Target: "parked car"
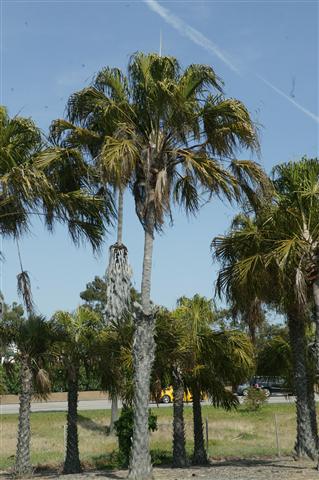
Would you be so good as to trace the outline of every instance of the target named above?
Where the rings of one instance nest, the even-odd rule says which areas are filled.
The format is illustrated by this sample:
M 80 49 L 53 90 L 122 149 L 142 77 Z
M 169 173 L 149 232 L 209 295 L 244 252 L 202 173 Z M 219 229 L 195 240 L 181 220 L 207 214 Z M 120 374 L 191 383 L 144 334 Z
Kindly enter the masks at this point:
M 173 388 L 174 387 L 170 386 L 164 390 L 161 391 L 160 402 L 165 404 L 172 403 L 173 401 Z M 191 393 L 187 390 L 188 391 L 184 393 L 184 402 L 190 402 L 192 401 L 192 397 Z
M 264 391 L 267 397 L 268 397 L 276 393 L 287 394 L 291 393 L 290 389 L 287 387 L 285 379 L 280 377 L 256 377 L 258 376 L 252 378 L 249 382 L 239 385 L 237 389 L 237 395 L 241 395 L 246 396 L 250 387 L 260 388 Z

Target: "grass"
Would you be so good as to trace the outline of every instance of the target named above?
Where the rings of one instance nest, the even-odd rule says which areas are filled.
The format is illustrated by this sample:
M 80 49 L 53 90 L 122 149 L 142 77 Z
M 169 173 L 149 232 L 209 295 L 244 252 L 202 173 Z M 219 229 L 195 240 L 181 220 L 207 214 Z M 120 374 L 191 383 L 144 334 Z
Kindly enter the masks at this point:
M 211 406 L 203 406 L 202 410 L 204 425 L 208 420 L 209 442 L 209 455 L 214 458 L 246 458 L 259 456 L 273 456 L 277 454 L 276 445 L 274 416 L 276 413 L 279 430 L 281 454 L 287 454 L 292 451 L 295 439 L 295 408 L 293 404 L 270 404 L 264 406 L 259 412 L 247 412 L 242 405 L 237 411 L 228 412 Z M 117 450 L 117 437 L 106 435 L 106 427 L 109 423 L 110 417 L 110 412 L 105 410 L 79 411 L 79 435 L 81 460 L 86 467 L 103 468 L 110 468 L 116 466 L 116 456 L 111 453 Z M 31 414 L 32 438 L 32 463 L 40 467 L 58 467 L 62 464 L 64 456 L 64 428 L 66 417 L 65 412 L 40 412 Z M 171 458 L 172 434 L 172 408 L 155 408 L 151 409 L 158 417 L 158 430 L 151 434 L 151 446 L 154 464 L 169 463 Z M 0 415 L 0 470 L 5 470 L 13 466 L 16 443 L 17 415 Z M 185 405 L 186 438 L 187 450 L 191 456 L 192 446 L 192 407 Z

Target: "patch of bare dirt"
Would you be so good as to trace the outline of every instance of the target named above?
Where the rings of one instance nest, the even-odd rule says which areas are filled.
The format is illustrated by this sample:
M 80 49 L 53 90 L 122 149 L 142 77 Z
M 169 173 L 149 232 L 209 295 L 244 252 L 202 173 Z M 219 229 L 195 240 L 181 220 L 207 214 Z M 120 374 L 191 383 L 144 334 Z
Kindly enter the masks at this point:
M 294 461 L 291 457 L 284 459 L 275 459 L 227 460 L 212 461 L 208 467 L 191 467 L 187 469 L 154 468 L 154 480 L 180 480 L 188 479 L 215 480 L 319 480 L 319 473 L 315 468 L 315 463 L 305 460 Z M 118 480 L 126 478 L 128 472 L 124 470 L 116 470 L 118 471 L 106 472 L 102 471 L 86 472 L 81 474 L 64 476 L 56 473 L 36 474 L 32 477 L 38 480 L 53 480 L 57 479 L 72 480 L 95 479 L 96 480 L 108 479 Z M 6 480 L 11 477 L 3 471 L 0 475 L 1 480 Z

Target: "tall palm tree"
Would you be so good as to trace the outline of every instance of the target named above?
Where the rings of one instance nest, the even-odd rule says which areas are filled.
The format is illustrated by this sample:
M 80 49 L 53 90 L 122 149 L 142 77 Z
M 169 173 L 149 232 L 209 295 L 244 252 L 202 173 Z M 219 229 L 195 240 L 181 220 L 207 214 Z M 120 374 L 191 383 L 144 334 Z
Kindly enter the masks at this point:
M 182 205 L 188 213 L 196 213 L 199 209 L 203 192 L 208 192 L 208 196 L 219 195 L 230 199 L 239 199 L 243 194 L 255 199 L 254 188 L 264 183 L 265 175 L 255 162 L 234 160 L 236 150 L 241 148 L 258 149 L 258 143 L 256 132 L 246 107 L 238 100 L 225 98 L 222 93 L 222 84 L 211 67 L 203 65 L 191 65 L 183 72 L 174 57 L 162 57 L 158 55 L 137 53 L 131 57 L 126 78 L 119 72 L 124 89 L 120 88 L 120 99 L 105 101 L 105 95 L 96 89 L 86 89 L 86 101 L 76 111 L 76 115 L 89 124 L 93 117 L 92 111 L 99 113 L 98 119 L 113 119 L 118 128 L 107 136 L 101 154 L 104 170 L 121 185 L 121 177 L 125 184 L 129 181 L 135 201 L 137 215 L 144 229 L 144 254 L 141 292 L 142 296 L 141 309 L 137 310 L 134 349 L 135 383 L 134 433 L 129 477 L 144 479 L 151 477 L 151 463 L 149 451 L 148 416 L 148 402 L 151 370 L 154 357 L 154 333 L 155 321 L 150 300 L 153 242 L 155 232 L 162 229 L 166 217 L 171 215 L 172 202 Z
M 57 353 L 57 358 L 65 372 L 68 388 L 67 438 L 66 455 L 63 470 L 64 474 L 77 473 L 82 471 L 79 455 L 78 438 L 77 413 L 79 378 L 79 372 L 81 364 L 90 357 L 97 343 L 96 341 L 97 335 L 101 327 L 101 321 L 99 315 L 94 312 L 90 309 L 84 307 L 80 307 L 72 314 L 61 311 L 55 313 L 51 321 L 52 327 L 58 336 L 58 340 L 55 346 Z
M 319 166 L 318 160 L 304 158 L 298 162 L 280 165 L 274 169 L 274 183 L 275 193 L 273 201 L 259 212 L 254 219 L 247 219 L 235 228 L 228 236 L 215 239 L 214 244 L 217 257 L 221 260 L 222 265 L 217 284 L 218 288 L 229 296 L 234 288 L 246 288 L 250 295 L 256 295 L 265 302 L 278 308 L 286 314 L 293 357 L 294 368 L 297 414 L 297 439 L 295 448 L 298 455 L 306 454 L 312 458 L 317 457 L 318 439 L 312 374 L 309 365 L 305 333 L 306 325 L 309 320 L 309 304 L 315 304 L 317 269 L 317 239 L 319 211 L 317 194 Z
M 0 323 L 0 338 L 9 346 L 14 346 L 10 355 L 14 354 L 14 361 L 20 365 L 19 420 L 18 424 L 17 445 L 14 469 L 15 474 L 19 476 L 25 476 L 31 474 L 32 468 L 30 457 L 30 443 L 31 439 L 30 416 L 30 407 L 32 395 L 36 393 L 41 396 L 45 396 L 49 392 L 50 386 L 49 376 L 45 367 L 48 362 L 48 358 L 55 336 L 49 325 L 42 316 L 30 315 L 26 320 L 23 316 L 8 314 L 5 313 L 3 318 Z
M 115 243 L 109 247 L 109 262 L 106 272 L 107 292 L 107 301 L 104 314 L 107 323 L 119 322 L 121 318 L 130 308 L 130 296 L 132 271 L 128 259 L 128 250 L 123 241 L 123 217 L 124 191 L 129 179 L 125 168 L 118 170 L 116 177 L 104 166 L 103 155 L 107 138 L 111 135 L 117 135 L 119 130 L 119 122 L 122 116 L 122 112 L 128 105 L 126 80 L 119 69 L 104 68 L 96 76 L 91 87 L 82 90 L 72 95 L 68 101 L 67 120 L 58 119 L 51 123 L 51 136 L 53 140 L 59 142 L 68 148 L 73 147 L 81 149 L 84 153 L 88 153 L 96 174 L 103 186 L 110 185 L 118 192 L 117 209 L 117 238 Z M 114 431 L 114 424 L 118 416 L 118 402 L 115 392 L 111 396 L 112 401 L 110 430 Z
M 115 175 L 121 165 L 125 165 L 130 174 L 132 191 L 134 196 L 137 214 L 143 226 L 145 235 L 143 267 L 141 291 L 142 295 L 142 308 L 137 314 L 134 346 L 135 386 L 134 432 L 129 477 L 143 479 L 151 476 L 147 421 L 148 411 L 149 382 L 154 355 L 154 330 L 155 322 L 150 301 L 153 244 L 155 232 L 162 229 L 166 217 L 171 215 L 172 200 L 185 207 L 187 212 L 196 213 L 199 208 L 202 192 L 207 190 L 209 195 L 225 195 L 227 199 L 238 198 L 243 194 L 254 196 L 252 187 L 263 183 L 265 176 L 261 170 L 254 162 L 233 160 L 237 147 L 257 149 L 258 145 L 257 136 L 248 112 L 242 103 L 237 100 L 225 98 L 221 92 L 221 82 L 211 67 L 200 65 L 192 65 L 182 72 L 176 58 L 138 53 L 133 55 L 128 67 L 129 96 L 131 111 L 125 106 L 125 114 L 119 126 L 121 135 L 110 136 L 104 152 L 104 165 Z

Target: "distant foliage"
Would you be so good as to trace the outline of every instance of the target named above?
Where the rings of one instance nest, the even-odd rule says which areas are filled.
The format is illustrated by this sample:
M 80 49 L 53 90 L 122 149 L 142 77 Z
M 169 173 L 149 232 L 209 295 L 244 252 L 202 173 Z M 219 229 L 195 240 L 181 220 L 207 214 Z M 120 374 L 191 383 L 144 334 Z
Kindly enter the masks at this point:
M 253 387 L 248 388 L 248 393 L 244 400 L 244 403 L 248 411 L 253 411 L 255 412 L 261 409 L 263 405 L 267 404 L 267 396 L 264 390 Z

